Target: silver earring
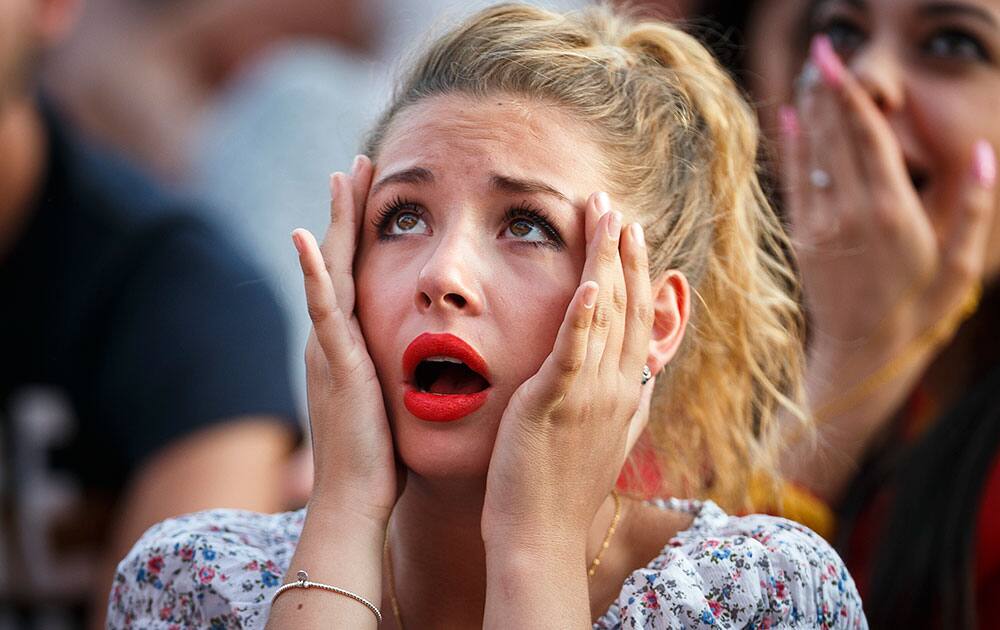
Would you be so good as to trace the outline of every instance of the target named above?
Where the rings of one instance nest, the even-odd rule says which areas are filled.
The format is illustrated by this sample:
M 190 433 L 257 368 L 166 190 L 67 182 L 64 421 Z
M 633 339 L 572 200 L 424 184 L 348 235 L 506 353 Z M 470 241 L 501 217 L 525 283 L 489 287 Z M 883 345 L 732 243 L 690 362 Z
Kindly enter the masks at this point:
M 652 373 L 650 369 L 647 365 L 644 365 L 642 371 L 641 385 L 647 384 L 652 377 Z

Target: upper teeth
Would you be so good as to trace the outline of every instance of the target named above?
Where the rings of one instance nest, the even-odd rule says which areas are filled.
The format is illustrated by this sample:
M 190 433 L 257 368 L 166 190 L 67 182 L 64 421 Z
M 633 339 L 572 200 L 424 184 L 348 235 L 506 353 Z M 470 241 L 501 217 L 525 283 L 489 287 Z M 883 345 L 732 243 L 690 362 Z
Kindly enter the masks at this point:
M 444 362 L 456 364 L 460 364 L 464 363 L 460 360 L 452 357 L 444 356 L 433 356 L 425 359 L 425 361 L 436 362 Z

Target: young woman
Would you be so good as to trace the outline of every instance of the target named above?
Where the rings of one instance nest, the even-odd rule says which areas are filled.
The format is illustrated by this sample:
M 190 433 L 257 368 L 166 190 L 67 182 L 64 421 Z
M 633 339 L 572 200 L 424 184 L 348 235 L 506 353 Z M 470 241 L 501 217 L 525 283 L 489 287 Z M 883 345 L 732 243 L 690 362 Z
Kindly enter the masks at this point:
M 820 453 L 804 449 L 788 463 L 791 475 L 833 506 L 837 514 L 836 540 L 860 586 L 873 627 L 994 627 L 1000 582 L 1000 353 L 996 327 L 1000 317 L 1000 235 L 994 147 L 1000 145 L 1000 125 L 996 113 L 1000 91 L 1000 2 L 992 0 L 821 1 L 764 0 L 750 3 L 712 3 L 702 9 L 726 20 L 726 33 L 744 33 L 743 55 L 733 63 L 762 107 L 762 122 L 783 154 L 783 191 L 801 268 L 812 333 L 807 380 L 819 425 Z
M 436 42 L 416 64 L 378 125 L 350 174 L 333 175 L 331 225 L 321 249 L 306 231 L 295 231 L 314 329 L 306 354 L 316 468 L 314 493 L 306 511 L 268 516 L 219 510 L 169 521 L 149 531 L 122 564 L 109 603 L 111 627 L 203 626 L 292 628 L 329 627 L 457 628 L 866 626 L 853 582 L 825 541 L 802 526 L 769 516 L 729 517 L 715 503 L 663 498 L 647 502 L 625 495 L 655 486 L 656 497 L 712 495 L 733 508 L 745 506 L 747 478 L 773 472 L 779 413 L 798 417 L 800 319 L 780 228 L 755 179 L 756 129 L 752 113 L 708 53 L 690 37 L 664 24 L 625 20 L 600 7 L 568 16 L 507 4 L 483 11 Z M 614 487 L 628 456 L 640 483 Z

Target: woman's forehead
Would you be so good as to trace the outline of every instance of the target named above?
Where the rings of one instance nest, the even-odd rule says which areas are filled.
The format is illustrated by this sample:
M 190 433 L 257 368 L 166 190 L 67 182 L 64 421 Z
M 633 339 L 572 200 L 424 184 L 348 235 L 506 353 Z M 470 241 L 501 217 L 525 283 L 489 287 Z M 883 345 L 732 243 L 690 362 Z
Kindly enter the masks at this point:
M 551 185 L 574 190 L 582 185 L 590 192 L 604 186 L 603 169 L 605 161 L 603 153 L 587 132 L 587 128 L 562 109 L 547 103 L 499 95 L 491 98 L 460 95 L 445 95 L 426 98 L 400 112 L 388 127 L 379 151 L 376 167 L 376 179 L 387 173 L 417 168 L 468 176 L 478 173 L 501 173 L 516 177 L 527 177 L 558 180 Z

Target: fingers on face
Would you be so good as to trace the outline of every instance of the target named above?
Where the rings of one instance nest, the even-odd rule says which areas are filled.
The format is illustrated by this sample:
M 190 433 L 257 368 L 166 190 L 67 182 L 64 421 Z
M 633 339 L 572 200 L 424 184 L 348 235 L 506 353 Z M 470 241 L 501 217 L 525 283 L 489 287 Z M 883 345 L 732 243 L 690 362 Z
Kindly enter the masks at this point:
M 918 196 L 910 180 L 902 150 L 888 121 L 868 92 L 851 73 L 844 70 L 834 83 L 821 79 L 803 82 L 797 95 L 797 104 L 804 141 L 796 153 L 787 135 L 783 146 L 789 158 L 786 167 L 797 169 L 796 198 L 790 202 L 790 213 L 797 242 L 808 245 L 836 238 L 843 241 L 867 225 L 878 225 L 891 229 L 913 219 L 909 214 L 920 209 Z
M 349 337 L 337 337 L 349 333 L 343 313 L 340 309 L 327 267 L 315 238 L 309 231 L 301 228 L 292 232 L 292 239 L 299 256 L 299 260 L 303 275 L 308 310 L 317 340 L 327 356 L 334 356 L 337 346 L 337 338 L 344 339 Z
M 621 214 L 611 209 L 607 195 L 602 194 L 591 199 L 596 214 L 600 214 L 589 247 L 587 264 L 584 271 L 584 279 L 594 279 L 601 286 L 594 312 L 588 350 L 588 362 L 603 380 L 618 374 L 624 378 L 639 381 L 642 366 L 648 354 L 648 343 L 652 328 L 653 313 L 647 251 L 642 227 L 636 222 L 623 227 Z
M 370 159 L 364 155 L 358 155 L 353 162 L 351 173 L 352 191 L 355 213 L 358 222 L 363 216 L 364 211 L 373 176 L 373 165 Z
M 979 140 L 971 150 L 971 164 L 969 176 L 956 204 L 946 219 L 941 237 L 940 250 L 949 269 L 946 282 L 974 281 L 982 275 L 991 226 L 993 225 L 996 202 L 997 159 L 994 148 L 986 140 Z
M 805 161 L 809 153 L 808 148 L 802 135 L 800 118 L 794 106 L 784 105 L 779 111 L 779 127 L 781 131 L 781 168 L 785 181 L 784 198 L 793 236 L 798 239 L 808 219 L 807 215 L 809 211 L 807 189 Z
M 648 356 L 649 344 L 653 323 L 652 291 L 651 287 L 647 252 L 643 230 L 639 223 L 632 223 L 622 233 L 621 255 L 628 306 L 625 321 L 624 337 L 619 367 L 620 372 L 627 378 L 634 377 L 638 381 L 641 370 Z
M 624 329 L 624 318 L 627 305 L 627 294 L 624 284 L 624 276 L 619 249 L 622 227 L 622 214 L 612 210 L 606 193 L 598 193 L 589 200 L 601 214 L 588 247 L 588 257 L 583 274 L 583 280 L 594 280 L 600 288 L 595 306 L 588 350 L 588 363 L 597 371 L 604 371 L 613 357 L 613 366 L 617 369 Z
M 551 388 L 544 395 L 558 401 L 582 371 L 587 358 L 588 344 L 595 305 L 598 299 L 599 287 L 595 281 L 585 281 L 577 289 L 567 309 L 567 313 L 559 329 L 553 349 L 546 362 L 553 378 L 547 379 Z
M 653 314 L 647 252 L 642 228 L 636 223 L 623 228 L 621 214 L 612 210 L 605 194 L 594 194 L 587 203 L 585 229 L 591 236 L 588 243 L 588 253 L 581 283 L 571 301 L 557 336 L 553 351 L 547 361 L 553 400 L 558 400 L 581 374 L 604 381 L 621 377 L 640 382 L 641 370 L 647 355 Z
M 320 250 L 325 261 L 336 293 L 345 310 L 353 310 L 354 284 L 353 279 L 353 262 L 363 220 L 364 210 L 371 182 L 373 170 L 372 164 L 366 156 L 361 155 L 356 158 L 350 176 L 338 171 L 330 176 L 330 222 Z
M 854 148 L 850 137 L 844 131 L 847 117 L 835 92 L 843 88 L 816 83 L 799 94 L 798 101 L 805 154 L 802 167 L 806 169 L 799 181 L 802 210 L 798 226 L 800 235 L 807 243 L 829 238 L 847 218 L 846 214 L 852 212 L 855 206 L 844 198 L 860 181 Z

